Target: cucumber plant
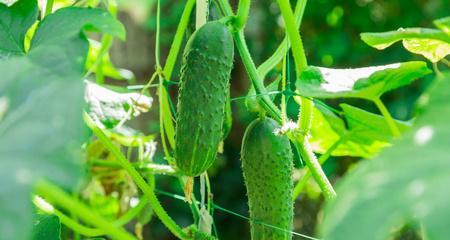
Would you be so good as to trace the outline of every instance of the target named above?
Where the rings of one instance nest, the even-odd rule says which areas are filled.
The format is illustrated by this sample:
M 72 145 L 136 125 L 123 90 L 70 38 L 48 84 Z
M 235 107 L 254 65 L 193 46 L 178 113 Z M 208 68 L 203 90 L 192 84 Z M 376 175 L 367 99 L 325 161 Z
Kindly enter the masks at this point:
M 144 239 L 144 226 L 157 217 L 176 239 L 220 239 L 220 227 L 214 221 L 214 210 L 248 219 L 252 239 L 291 239 L 295 236 L 316 239 L 295 231 L 294 216 L 294 202 L 305 189 L 311 177 L 317 184 L 325 199 L 324 214 L 318 228 L 318 236 L 327 239 L 384 239 L 396 237 L 397 230 L 407 224 L 418 230 L 421 239 L 445 239 L 450 233 L 446 225 L 449 213 L 447 184 L 450 180 L 448 150 L 450 129 L 447 125 L 449 113 L 450 64 L 446 58 L 450 53 L 450 16 L 433 21 L 435 28 L 408 28 L 382 33 L 363 33 L 360 38 L 369 45 L 381 50 L 401 41 L 406 50 L 422 55 L 431 62 L 433 70 L 423 61 L 398 62 L 385 65 L 337 69 L 308 64 L 299 28 L 308 1 L 297 0 L 293 9 L 289 0 L 276 0 L 286 37 L 270 57 L 257 67 L 249 51 L 244 30 L 251 10 L 251 0 L 240 0 L 235 12 L 228 0 L 187 0 L 164 65 L 160 55 L 161 1 L 155 1 L 156 7 L 155 72 L 146 84 L 123 87 L 106 84 L 108 78 L 133 82 L 133 74 L 115 67 L 108 52 L 114 40 L 125 40 L 125 28 L 117 18 L 116 1 L 71 1 L 3 0 L 0 4 L 0 169 L 3 183 L 0 187 L 1 239 Z M 234 64 L 235 48 L 252 84 L 244 101 L 248 110 L 259 116 L 248 126 L 242 138 L 241 159 L 247 193 L 249 218 L 217 205 L 208 173 L 219 151 L 220 142 L 226 138 L 232 127 L 231 121 L 230 74 Z M 407 121 L 395 120 L 381 99 L 383 95 L 434 73 L 432 86 L 419 100 L 417 118 Z M 150 110 L 153 102 L 152 87 L 156 87 L 159 107 L 159 135 L 165 163 L 155 160 L 157 133 L 145 134 L 140 130 L 131 128 L 128 121 Z M 349 156 L 372 160 L 362 161 L 334 187 L 321 166 L 331 156 Z M 191 212 L 192 222 L 182 224 L 167 211 L 170 207 L 158 199 L 161 195 L 183 200 Z M 327 105 L 327 99 L 360 99 L 373 103 L 380 115 L 344 102 L 338 110 Z M 162 175 L 173 178 L 178 188 L 184 188 L 188 194 L 181 196 L 160 190 Z M 306 166 L 301 169 L 293 169 L 294 152 L 300 155 Z M 196 30 L 183 45 L 189 23 L 195 19 Z M 173 105 L 168 86 L 178 89 L 177 109 Z M 175 71 L 178 57 L 184 46 L 181 71 Z M 299 116 L 288 114 L 288 105 L 296 106 Z M 269 72 L 276 74 L 274 82 L 264 84 Z M 180 82 L 175 82 L 175 75 L 180 75 Z
M 179 87 L 178 108 L 176 131 L 176 144 L 175 157 L 177 166 L 186 176 L 198 176 L 209 168 L 215 160 L 218 147 L 223 135 L 222 133 L 225 119 L 230 74 L 233 62 L 233 56 L 234 50 L 232 37 L 226 25 L 218 21 L 213 21 L 207 23 L 197 30 L 190 38 L 185 49 Z

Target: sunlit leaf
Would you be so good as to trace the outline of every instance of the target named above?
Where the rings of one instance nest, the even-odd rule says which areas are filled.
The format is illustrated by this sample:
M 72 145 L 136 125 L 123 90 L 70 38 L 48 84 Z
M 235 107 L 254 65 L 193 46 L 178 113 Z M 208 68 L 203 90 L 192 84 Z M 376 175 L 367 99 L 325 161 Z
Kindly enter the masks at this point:
M 302 96 L 324 98 L 360 98 L 372 100 L 378 98 L 384 93 L 409 84 L 416 79 L 428 74 L 431 72 L 424 62 L 417 61 L 400 63 L 381 66 L 350 69 L 334 69 L 310 66 L 302 74 L 300 78 L 296 83 L 297 89 Z
M 326 152 L 336 141 L 341 140 L 340 145 L 330 154 L 334 156 L 350 156 L 367 158 L 371 158 L 378 154 L 384 148 L 390 146 L 393 137 L 383 116 L 371 113 L 355 107 L 345 104 L 341 105 L 347 123 L 348 129 L 343 120 L 329 110 L 319 105 L 314 111 L 314 123 L 311 129 L 311 137 L 310 141 L 314 151 L 320 153 Z M 397 125 L 402 132 L 409 128 L 409 123 L 400 121 L 396 121 Z
M 403 46 L 410 52 L 422 55 L 433 62 L 437 62 L 449 54 L 450 54 L 450 36 L 444 32 L 446 27 L 445 20 L 441 22 L 437 21 L 437 22 L 443 31 L 434 29 L 420 28 L 416 28 L 400 29 L 396 31 L 392 31 L 380 33 L 362 33 L 361 36 L 362 40 L 371 46 L 381 50 L 386 48 L 399 41 L 403 41 Z
M 8 101 L 8 110 L 0 124 L 0 175 L 4 184 L 0 184 L 0 213 L 3 217 L 0 221 L 0 231 L 3 239 L 27 239 L 31 232 L 33 207 L 31 207 L 30 192 L 34 182 L 43 177 L 56 182 L 61 186 L 70 189 L 74 187 L 82 173 L 80 148 L 87 135 L 82 121 L 83 97 L 83 83 L 82 79 L 88 44 L 82 30 L 99 30 L 121 38 L 125 37 L 122 25 L 110 15 L 104 11 L 97 9 L 65 8 L 49 15 L 41 21 L 34 36 L 28 53 L 0 60 L 0 96 Z M 22 29 L 24 22 L 35 22 L 27 19 L 26 8 L 15 16 L 23 18 L 6 25 L 0 25 L 0 32 L 9 32 L 13 29 Z M 17 49 L 8 49 L 7 54 L 13 55 Z M 25 4 L 31 1 L 23 0 L 15 4 Z M 23 29 L 21 42 L 23 43 L 26 29 Z M 4 42 L 0 40 L 0 48 L 4 49 Z M 3 21 L 4 15 L 0 15 Z
M 444 79 L 437 79 L 431 90 L 428 105 L 417 118 L 415 128 L 407 133 L 391 147 L 382 152 L 376 159 L 363 162 L 340 182 L 337 189 L 338 197 L 328 203 L 325 209 L 325 217 L 320 230 L 325 239 L 388 239 L 393 230 L 405 224 L 411 223 L 422 226 L 427 239 L 446 239 L 450 234 L 450 228 L 448 228 L 448 217 L 450 213 L 450 194 L 448 190 L 450 162 L 448 151 L 450 144 L 450 130 L 447 125 L 450 120 L 450 91 L 450 77 L 448 73 Z
M 140 114 L 149 110 L 152 104 L 153 100 L 152 98 L 139 93 L 119 93 L 91 82 L 85 80 L 86 86 L 85 97 L 89 110 L 89 114 L 94 121 L 100 126 L 107 128 L 115 128 L 119 123 L 123 123 L 131 118 L 139 116 Z
M 32 235 L 32 240 L 59 240 L 61 239 L 60 234 L 61 236 L 61 224 L 57 216 L 48 214 L 37 214 L 33 228 Z
M 435 20 L 433 23 L 441 30 L 449 35 L 450 35 L 450 16 L 447 17 Z

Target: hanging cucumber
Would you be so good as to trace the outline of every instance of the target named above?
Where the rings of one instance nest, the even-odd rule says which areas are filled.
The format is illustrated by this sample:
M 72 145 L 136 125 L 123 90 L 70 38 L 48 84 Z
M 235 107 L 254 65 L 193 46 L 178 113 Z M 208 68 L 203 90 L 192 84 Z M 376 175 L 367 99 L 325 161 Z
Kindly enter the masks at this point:
M 293 208 L 292 193 L 293 183 L 291 178 L 293 169 L 293 160 L 292 153 L 289 141 L 286 136 L 278 136 L 273 132 L 281 127 L 277 122 L 269 118 L 265 117 L 264 119 L 257 119 L 250 124 L 245 133 L 241 151 L 242 165 L 247 192 L 250 216 L 253 220 L 251 223 L 251 236 L 253 240 L 288 240 L 293 236 L 288 232 L 292 229 L 293 217 Z M 289 231 L 284 231 L 263 225 L 257 222 L 269 224 Z
M 223 135 L 222 131 L 225 115 L 225 110 L 228 91 L 230 74 L 232 67 L 234 50 L 232 37 L 227 27 L 219 21 L 213 21 L 207 23 L 197 30 L 189 39 L 184 52 L 180 81 L 176 135 L 176 146 L 175 155 L 177 167 L 187 176 L 197 176 L 208 169 L 215 160 L 218 147 Z

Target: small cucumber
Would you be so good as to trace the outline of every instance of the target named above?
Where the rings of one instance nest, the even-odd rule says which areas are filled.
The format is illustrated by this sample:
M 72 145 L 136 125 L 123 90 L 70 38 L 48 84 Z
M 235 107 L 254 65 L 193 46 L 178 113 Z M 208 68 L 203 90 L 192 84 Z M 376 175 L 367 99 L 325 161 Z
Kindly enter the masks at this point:
M 292 238 L 291 232 L 293 221 L 293 208 L 292 193 L 293 183 L 291 178 L 293 169 L 293 157 L 289 141 L 286 136 L 278 136 L 274 132 L 281 127 L 277 122 L 269 118 L 265 117 L 264 119 L 257 119 L 250 124 L 245 133 L 241 150 L 242 166 L 245 182 L 247 189 L 248 201 L 251 221 L 251 238 L 254 240 L 286 240 Z M 287 231 L 279 230 L 260 223 L 268 224 Z
M 227 27 L 219 21 L 211 21 L 199 28 L 189 39 L 185 49 L 181 72 L 178 102 L 178 111 L 176 131 L 176 144 L 175 157 L 177 166 L 185 175 L 193 177 L 199 175 L 210 167 L 215 160 L 219 144 L 223 136 L 223 127 L 225 116 L 225 110 L 229 86 L 229 80 L 233 62 L 234 49 L 232 36 Z

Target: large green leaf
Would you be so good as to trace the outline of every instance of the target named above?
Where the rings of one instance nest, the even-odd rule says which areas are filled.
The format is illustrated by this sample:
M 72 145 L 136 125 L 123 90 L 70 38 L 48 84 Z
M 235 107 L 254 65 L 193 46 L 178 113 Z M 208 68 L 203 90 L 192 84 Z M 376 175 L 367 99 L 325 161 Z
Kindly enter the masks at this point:
M 16 55 L 23 55 L 25 50 L 24 49 L 24 38 L 27 31 L 36 20 L 38 15 L 38 8 L 36 0 L 23 0 L 16 3 L 9 7 L 7 5 L 0 3 L 0 60 Z
M 370 143 L 376 141 L 391 142 L 393 138 L 392 133 L 389 129 L 387 122 L 383 116 L 371 113 L 359 108 L 346 104 L 340 104 L 341 107 L 345 115 L 346 120 L 349 130 L 353 133 L 352 138 L 361 142 Z M 411 127 L 411 123 L 396 120 L 395 122 L 400 132 L 404 132 Z
M 389 234 L 403 225 L 409 223 L 422 225 L 429 239 L 447 239 L 450 234 L 450 228 L 448 228 L 448 221 L 450 214 L 450 193 L 447 188 L 450 181 L 450 158 L 448 151 L 450 144 L 450 128 L 448 124 L 450 120 L 450 73 L 443 79 L 438 79 L 429 93 L 429 101 L 428 105 L 417 118 L 415 127 L 389 148 L 383 152 L 374 160 L 363 162 L 340 182 L 337 189 L 338 197 L 334 200 L 328 203 L 325 209 L 325 217 L 320 230 L 325 239 L 388 239 Z
M 409 84 L 416 79 L 421 77 L 431 72 L 424 62 L 417 61 L 400 63 L 381 66 L 350 69 L 334 69 L 311 66 L 304 71 L 296 83 L 297 89 L 302 96 L 322 98 L 338 98 L 342 97 L 367 99 L 371 100 L 379 98 L 382 94 L 389 91 Z
M 66 188 L 73 188 L 81 175 L 81 162 L 80 147 L 86 136 L 81 115 L 83 106 L 83 70 L 88 48 L 88 43 L 81 29 L 96 29 L 123 38 L 124 34 L 122 25 L 110 15 L 102 10 L 95 9 L 65 8 L 47 16 L 39 25 L 28 53 L 21 56 L 15 56 L 0 61 L 0 98 L 7 100 L 8 108 L 3 119 L 0 123 L 0 174 L 3 184 L 0 185 L 0 231 L 3 239 L 27 239 L 30 233 L 33 209 L 29 200 L 33 184 L 38 179 L 44 177 Z M 13 25 L 0 26 L 2 32 L 7 32 L 15 28 L 21 28 L 21 21 L 16 21 Z M 21 0 L 17 4 L 29 1 Z M 0 41 L 0 48 L 4 44 Z
M 357 157 L 372 158 L 384 148 L 389 146 L 393 138 L 392 134 L 389 130 L 384 117 L 346 104 L 341 104 L 347 124 L 340 118 L 328 109 L 318 105 L 314 111 L 314 123 L 311 129 L 311 138 L 310 140 L 313 150 L 319 153 L 324 153 L 337 141 L 341 138 L 341 142 L 336 149 L 332 151 L 331 155 L 336 156 L 352 156 Z M 409 123 L 400 121 L 396 121 L 397 126 L 402 132 L 406 130 L 410 127 Z
M 54 215 L 46 214 L 37 214 L 35 221 L 35 222 L 32 233 L 32 240 L 59 240 L 61 239 L 60 234 L 61 236 L 61 224 L 58 217 Z
M 421 54 L 432 62 L 437 62 L 449 54 L 450 54 L 450 35 L 443 31 L 448 31 L 448 27 L 443 19 L 435 22 L 442 30 L 423 28 L 410 28 L 404 29 L 402 28 L 396 31 L 392 31 L 379 33 L 362 33 L 361 36 L 362 40 L 372 47 L 379 49 L 384 49 L 399 41 L 403 41 L 403 46 L 409 51 L 417 54 Z

